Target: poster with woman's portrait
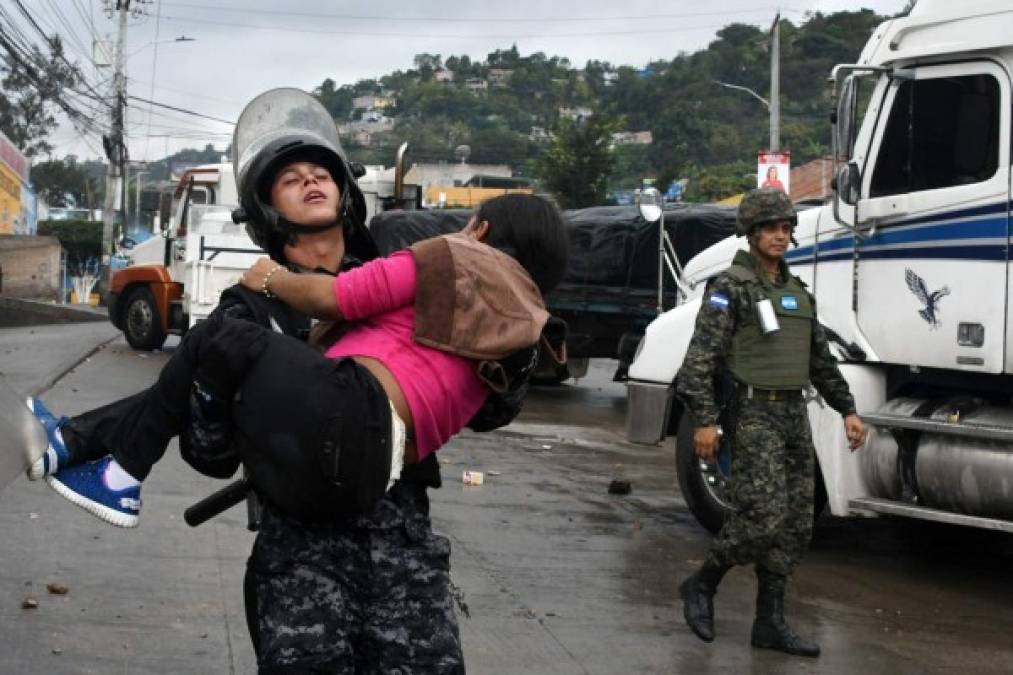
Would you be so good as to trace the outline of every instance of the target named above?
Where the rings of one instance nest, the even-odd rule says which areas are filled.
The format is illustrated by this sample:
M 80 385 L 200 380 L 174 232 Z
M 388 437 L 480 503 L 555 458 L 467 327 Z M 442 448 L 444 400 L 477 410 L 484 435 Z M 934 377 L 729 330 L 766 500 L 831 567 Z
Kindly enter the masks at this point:
M 758 152 L 757 169 L 757 188 L 773 188 L 778 189 L 786 193 L 790 193 L 790 152 Z

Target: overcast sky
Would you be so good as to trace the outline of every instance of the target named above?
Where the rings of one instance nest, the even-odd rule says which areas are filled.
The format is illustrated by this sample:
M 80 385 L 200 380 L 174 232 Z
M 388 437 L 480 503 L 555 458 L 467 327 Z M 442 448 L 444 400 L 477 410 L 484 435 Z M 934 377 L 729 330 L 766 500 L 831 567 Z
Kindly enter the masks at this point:
M 628 0 L 619 4 L 613 0 L 476 0 L 471 2 L 383 0 L 148 0 L 142 4 L 146 16 L 130 19 L 127 37 L 128 94 L 226 120 L 235 120 L 245 103 L 265 89 L 291 85 L 312 91 L 328 76 L 341 85 L 413 67 L 414 54 L 466 55 L 483 61 L 490 52 L 516 44 L 522 55 L 537 52 L 566 57 L 578 68 L 591 58 L 634 67 L 706 47 L 720 27 L 736 21 L 768 27 L 779 6 L 783 16 L 799 24 L 808 11 L 830 12 L 856 8 L 854 0 L 787 0 L 787 6 L 766 0 Z M 128 143 L 131 159 L 157 159 L 182 147 L 227 146 L 231 125 L 166 110 L 131 101 L 128 117 Z M 69 58 L 83 64 L 85 73 L 97 92 L 108 92 L 109 68 L 94 68 L 89 61 L 93 36 L 115 35 L 117 23 L 103 12 L 104 0 L 21 0 L 44 28 L 63 35 Z M 95 133 L 85 139 L 66 123 L 52 139 L 57 157 L 72 153 L 84 158 L 99 156 L 102 144 Z M 866 0 L 860 5 L 888 15 L 902 10 L 906 0 Z M 194 41 L 175 42 L 181 35 Z

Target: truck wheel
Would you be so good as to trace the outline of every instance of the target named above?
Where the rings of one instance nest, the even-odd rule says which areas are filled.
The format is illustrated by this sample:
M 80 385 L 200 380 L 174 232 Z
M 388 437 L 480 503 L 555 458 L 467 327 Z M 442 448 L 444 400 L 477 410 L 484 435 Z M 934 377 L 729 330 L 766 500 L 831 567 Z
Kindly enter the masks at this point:
M 713 462 L 703 462 L 696 456 L 693 440 L 694 424 L 688 411 L 680 419 L 676 441 L 676 466 L 680 489 L 689 509 L 700 523 L 714 535 L 719 531 L 730 508 L 727 499 L 727 483 L 731 474 L 731 454 L 727 439 L 722 439 L 717 460 Z M 814 521 L 821 515 L 826 506 L 828 498 L 822 472 L 817 462 L 814 478 L 815 489 L 813 497 Z
M 726 501 L 726 488 L 731 469 L 730 454 L 727 441 L 722 439 L 717 460 L 713 462 L 703 462 L 696 456 L 693 439 L 694 424 L 688 411 L 680 419 L 676 441 L 675 461 L 680 489 L 688 507 L 700 524 L 712 533 L 716 533 L 720 530 L 729 507 Z
M 134 289 L 128 296 L 124 308 L 123 330 L 128 343 L 135 349 L 148 350 L 160 348 L 165 342 L 167 337 L 152 294 L 148 288 L 142 287 Z

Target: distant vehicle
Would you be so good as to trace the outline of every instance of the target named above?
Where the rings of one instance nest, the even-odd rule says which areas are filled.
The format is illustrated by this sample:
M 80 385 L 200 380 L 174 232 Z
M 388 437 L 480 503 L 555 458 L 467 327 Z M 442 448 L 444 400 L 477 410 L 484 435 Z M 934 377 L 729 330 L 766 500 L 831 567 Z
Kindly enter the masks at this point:
M 849 454 L 841 418 L 812 392 L 808 409 L 821 477 L 813 502 L 839 516 L 884 514 L 1013 532 L 1013 327 L 1009 322 L 1011 303 L 1011 139 L 1013 135 L 1013 11 L 1008 0 L 919 0 L 907 16 L 886 21 L 875 30 L 856 64 L 837 65 L 832 72 L 838 98 L 832 136 L 837 170 L 832 203 L 799 213 L 797 247 L 789 250 L 785 260 L 813 291 L 839 360 L 870 433 L 865 449 Z M 693 421 L 673 393 L 707 281 L 726 268 L 744 239 L 731 237 L 700 253 L 686 265 L 682 280 L 691 297 L 651 322 L 629 371 L 627 431 L 631 440 L 654 444 L 675 433 L 678 479 L 689 508 L 703 525 L 716 532 L 724 518 L 726 481 L 734 467 L 724 446 L 716 463 L 700 462 L 693 449 Z

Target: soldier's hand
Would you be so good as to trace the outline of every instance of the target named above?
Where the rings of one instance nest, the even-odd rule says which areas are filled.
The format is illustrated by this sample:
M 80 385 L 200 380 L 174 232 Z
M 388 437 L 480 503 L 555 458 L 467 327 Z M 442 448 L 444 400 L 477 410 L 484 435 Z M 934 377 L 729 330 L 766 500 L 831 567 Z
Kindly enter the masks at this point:
M 695 451 L 698 457 L 705 461 L 711 461 L 716 457 L 721 437 L 721 431 L 718 426 L 714 425 L 706 426 L 696 427 L 694 434 L 694 441 Z
M 862 422 L 858 415 L 853 414 L 846 417 L 844 421 L 846 433 L 851 451 L 858 449 L 863 443 L 865 439 L 866 431 Z

